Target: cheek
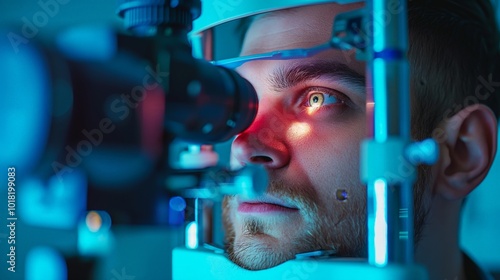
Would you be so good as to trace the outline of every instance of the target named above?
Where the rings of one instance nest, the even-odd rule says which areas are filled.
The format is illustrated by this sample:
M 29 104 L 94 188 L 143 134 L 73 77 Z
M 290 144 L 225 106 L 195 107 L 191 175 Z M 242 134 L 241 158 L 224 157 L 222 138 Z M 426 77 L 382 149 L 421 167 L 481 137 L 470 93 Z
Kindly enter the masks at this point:
M 336 189 L 344 189 L 353 191 L 357 191 L 361 183 L 359 177 L 359 153 L 361 140 L 365 137 L 363 129 L 353 129 L 353 126 L 341 128 L 315 128 L 314 131 L 318 131 L 292 148 L 293 155 L 292 156 L 298 165 L 305 170 L 311 183 L 317 190 L 321 197 L 334 197 Z M 325 133 L 331 131 L 333 133 Z

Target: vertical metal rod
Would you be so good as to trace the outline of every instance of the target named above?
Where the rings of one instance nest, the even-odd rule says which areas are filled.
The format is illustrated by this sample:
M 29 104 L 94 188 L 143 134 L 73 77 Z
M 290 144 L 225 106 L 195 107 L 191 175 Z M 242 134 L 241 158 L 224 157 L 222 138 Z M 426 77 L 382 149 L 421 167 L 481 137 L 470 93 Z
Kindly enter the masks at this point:
M 195 201 L 195 222 L 197 226 L 197 246 L 198 248 L 203 247 L 204 241 L 205 243 L 204 233 L 204 229 L 203 208 L 203 200 L 200 198 L 196 198 Z
M 410 115 L 409 68 L 407 60 L 408 40 L 407 15 L 406 1 L 400 0 L 373 0 L 367 2 L 367 8 L 372 29 L 368 31 L 371 36 L 371 49 L 370 58 L 367 62 L 367 79 L 374 87 L 367 87 L 368 105 L 373 105 L 373 115 L 368 115 L 368 121 L 374 127 L 369 127 L 368 131 L 373 131 L 372 140 L 362 151 L 368 153 L 364 157 L 364 172 L 362 176 L 367 184 L 368 234 L 369 258 L 370 265 L 384 266 L 390 263 L 411 263 L 413 259 L 413 196 L 412 187 L 414 178 L 413 165 L 409 166 L 403 156 L 405 147 L 410 141 Z M 374 168 L 375 160 L 382 161 L 382 167 Z M 405 168 L 410 168 L 407 175 Z M 369 113 L 371 108 L 367 107 Z
M 213 245 L 217 247 L 222 248 L 224 247 L 224 237 L 223 220 L 222 213 L 223 209 L 222 204 L 222 200 L 214 200 L 212 208 L 212 241 Z

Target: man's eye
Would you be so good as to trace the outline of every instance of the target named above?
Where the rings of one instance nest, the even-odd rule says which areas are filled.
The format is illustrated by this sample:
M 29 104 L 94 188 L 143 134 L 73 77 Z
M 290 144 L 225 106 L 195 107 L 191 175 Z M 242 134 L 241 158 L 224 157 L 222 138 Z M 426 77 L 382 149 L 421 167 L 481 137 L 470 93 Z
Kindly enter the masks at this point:
M 307 99 L 307 103 L 306 105 L 307 107 L 318 108 L 324 105 L 338 104 L 343 102 L 340 99 L 333 95 L 326 92 L 324 92 L 316 90 L 313 90 L 309 92 Z

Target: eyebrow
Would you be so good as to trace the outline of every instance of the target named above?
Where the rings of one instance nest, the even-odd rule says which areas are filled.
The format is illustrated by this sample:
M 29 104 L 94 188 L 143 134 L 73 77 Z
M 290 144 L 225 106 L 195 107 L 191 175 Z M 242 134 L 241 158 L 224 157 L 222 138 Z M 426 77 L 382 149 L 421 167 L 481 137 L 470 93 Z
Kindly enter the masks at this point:
M 365 77 L 355 71 L 344 63 L 322 60 L 324 61 L 317 61 L 304 64 L 293 64 L 279 67 L 269 76 L 268 80 L 272 88 L 278 91 L 291 88 L 306 81 L 314 79 L 327 77 L 347 84 L 360 89 L 358 90 L 364 93 L 365 91 Z

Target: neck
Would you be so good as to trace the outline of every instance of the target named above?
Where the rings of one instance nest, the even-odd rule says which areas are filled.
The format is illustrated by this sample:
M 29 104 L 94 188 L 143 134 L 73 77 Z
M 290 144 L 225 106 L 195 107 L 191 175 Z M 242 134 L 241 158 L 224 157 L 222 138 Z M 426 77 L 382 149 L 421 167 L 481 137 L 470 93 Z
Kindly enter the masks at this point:
M 461 201 L 449 201 L 437 195 L 433 199 L 431 207 L 424 226 L 422 237 L 415 250 L 415 261 L 420 264 L 426 267 L 429 274 L 429 279 L 447 279 L 458 280 L 465 279 L 463 268 L 463 262 L 462 253 L 459 247 L 459 216 L 461 205 Z

